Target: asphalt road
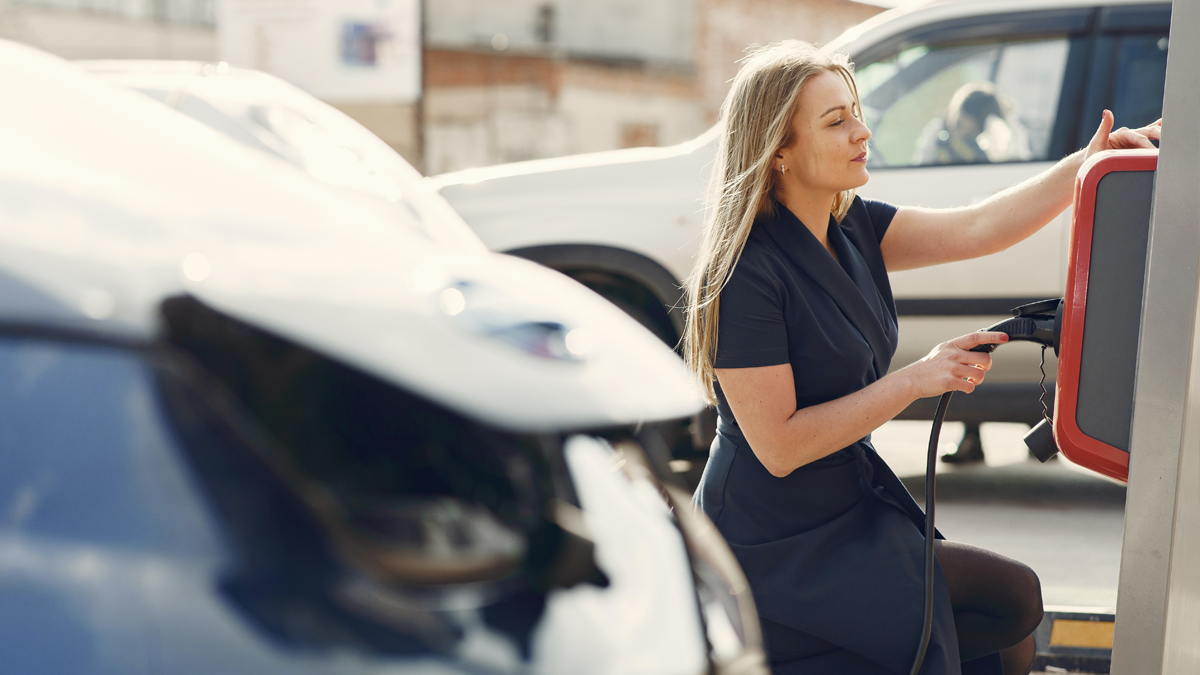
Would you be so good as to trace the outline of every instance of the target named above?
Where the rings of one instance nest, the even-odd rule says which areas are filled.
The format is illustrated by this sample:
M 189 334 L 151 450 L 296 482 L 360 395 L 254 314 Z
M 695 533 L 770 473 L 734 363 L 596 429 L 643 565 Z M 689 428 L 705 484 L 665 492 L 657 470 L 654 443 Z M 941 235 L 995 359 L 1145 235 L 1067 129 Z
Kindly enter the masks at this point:
M 1060 456 L 1044 465 L 1029 457 L 1021 438 L 1029 427 L 1017 424 L 984 424 L 981 431 L 987 462 L 960 468 L 938 462 L 936 525 L 947 538 L 973 544 L 1025 562 L 1040 575 L 1045 605 L 1114 608 L 1116 603 L 1123 525 L 1125 487 L 1074 465 Z M 874 434 L 874 444 L 919 501 L 924 504 L 924 469 L 930 424 L 925 422 L 890 422 Z M 962 432 L 961 424 L 947 424 L 942 433 L 943 452 L 952 450 Z

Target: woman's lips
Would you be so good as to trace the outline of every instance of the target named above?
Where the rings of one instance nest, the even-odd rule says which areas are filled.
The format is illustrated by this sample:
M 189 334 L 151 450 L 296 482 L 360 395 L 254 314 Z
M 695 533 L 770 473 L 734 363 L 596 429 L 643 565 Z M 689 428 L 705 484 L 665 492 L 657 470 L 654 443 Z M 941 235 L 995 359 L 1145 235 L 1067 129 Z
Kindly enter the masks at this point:
M 867 160 L 867 152 L 864 151 L 859 155 L 852 160 L 852 161 L 861 163 L 865 163 Z

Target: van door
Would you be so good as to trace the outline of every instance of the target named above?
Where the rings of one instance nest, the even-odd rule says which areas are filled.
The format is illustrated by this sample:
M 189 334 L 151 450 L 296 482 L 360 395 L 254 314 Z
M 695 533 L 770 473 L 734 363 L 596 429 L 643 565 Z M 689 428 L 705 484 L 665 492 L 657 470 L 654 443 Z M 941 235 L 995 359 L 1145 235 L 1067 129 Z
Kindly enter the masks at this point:
M 870 48 L 858 60 L 858 82 L 866 120 L 873 131 L 869 183 L 860 191 L 864 196 L 903 205 L 950 207 L 971 204 L 1039 173 L 1078 147 L 1074 144 L 1084 72 L 1090 57 L 1089 40 L 1095 10 L 1057 11 L 978 17 L 930 27 Z M 891 279 L 902 323 L 900 347 L 893 362 L 897 369 L 923 356 L 936 343 L 980 328 L 1018 304 L 1061 295 L 1065 277 L 1067 215 L 1061 216 L 1043 230 L 1005 252 L 981 259 L 892 274 Z M 1037 374 L 1037 346 L 1019 344 L 995 364 L 988 383 L 1027 381 Z
M 1137 128 L 1161 118 L 1164 91 L 1171 9 L 1169 4 L 1144 6 L 1104 8 L 1098 15 L 1096 34 L 1091 50 L 1093 67 L 1087 78 L 1088 88 L 1081 116 L 1082 121 L 1099 120 L 1102 110 L 1107 108 L 1113 112 L 1118 126 Z M 1086 143 L 1094 132 L 1095 123 L 1080 122 L 1076 144 Z

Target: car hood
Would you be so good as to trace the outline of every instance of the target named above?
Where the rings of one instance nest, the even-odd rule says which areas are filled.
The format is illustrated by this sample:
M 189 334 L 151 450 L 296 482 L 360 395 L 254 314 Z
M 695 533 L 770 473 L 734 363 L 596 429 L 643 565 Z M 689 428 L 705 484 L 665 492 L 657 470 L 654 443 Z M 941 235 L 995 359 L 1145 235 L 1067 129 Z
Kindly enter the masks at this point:
M 720 127 L 716 126 L 691 141 L 670 147 L 635 148 L 521 162 L 469 169 L 426 178 L 427 184 L 447 197 L 468 223 L 474 224 L 475 210 L 494 216 L 499 211 L 526 209 L 589 208 L 636 202 L 652 202 L 675 199 L 678 193 L 694 200 L 697 185 L 702 185 L 710 172 Z M 530 201 L 531 194 L 537 196 L 537 201 Z
M 490 425 L 520 431 L 560 430 L 626 424 L 686 416 L 700 410 L 701 402 L 680 359 L 647 331 L 595 294 L 557 273 L 512 258 L 445 247 L 394 224 L 377 200 L 351 200 L 138 94 L 109 86 L 59 59 L 18 44 L 0 41 L 0 84 L 8 96 L 0 111 L 0 287 L 23 290 L 0 296 L 0 322 L 36 327 L 63 327 L 138 341 L 154 341 L 161 330 L 160 307 L 164 299 L 186 293 L 224 313 L 326 354 Z
M 423 177 L 387 144 L 345 114 L 275 76 L 222 63 L 166 61 L 107 60 L 74 62 L 80 67 L 111 84 L 143 93 L 244 145 L 282 160 L 330 187 L 358 196 L 378 198 L 395 205 L 390 214 L 400 223 L 413 228 L 444 245 L 483 249 L 483 245 L 440 195 L 418 186 Z

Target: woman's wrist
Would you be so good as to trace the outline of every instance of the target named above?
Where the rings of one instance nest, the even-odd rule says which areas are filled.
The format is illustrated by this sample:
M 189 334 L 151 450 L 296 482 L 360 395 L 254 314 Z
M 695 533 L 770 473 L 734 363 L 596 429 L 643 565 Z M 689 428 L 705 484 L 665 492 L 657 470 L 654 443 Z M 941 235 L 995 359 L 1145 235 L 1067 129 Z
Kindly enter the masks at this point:
M 890 379 L 905 407 L 919 398 L 918 391 L 918 387 L 912 370 L 916 364 L 909 364 L 909 365 L 886 376 L 884 379 Z
M 1063 162 L 1073 177 L 1090 156 L 1090 149 L 1085 146 L 1063 159 Z

